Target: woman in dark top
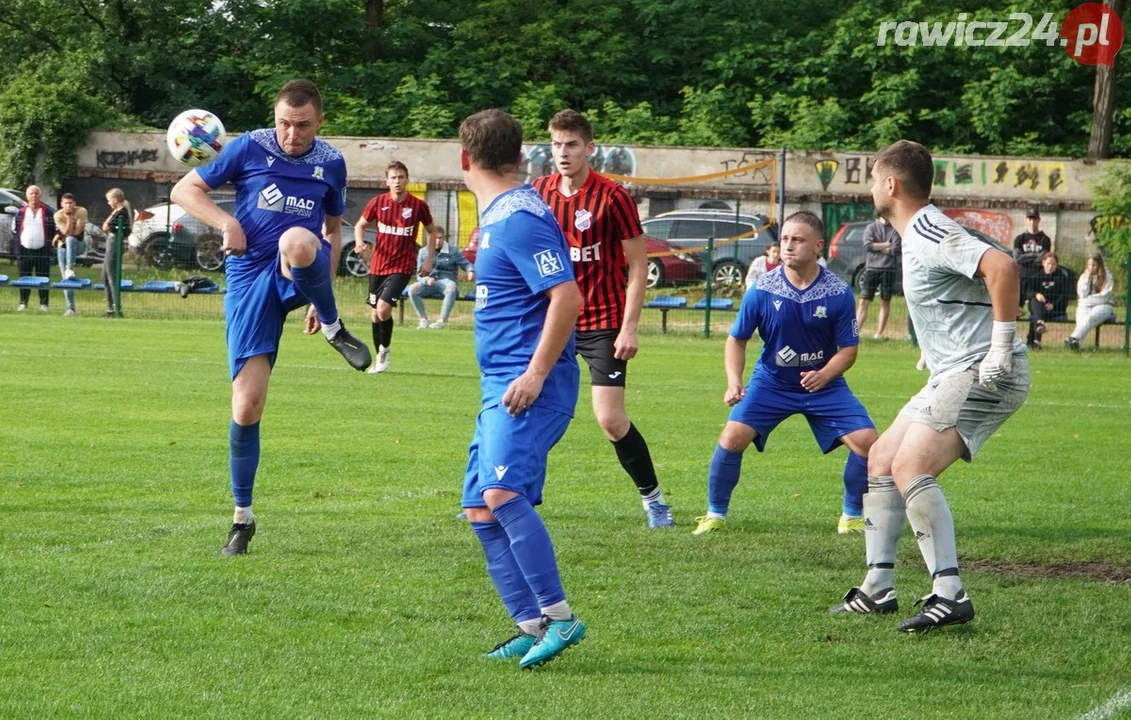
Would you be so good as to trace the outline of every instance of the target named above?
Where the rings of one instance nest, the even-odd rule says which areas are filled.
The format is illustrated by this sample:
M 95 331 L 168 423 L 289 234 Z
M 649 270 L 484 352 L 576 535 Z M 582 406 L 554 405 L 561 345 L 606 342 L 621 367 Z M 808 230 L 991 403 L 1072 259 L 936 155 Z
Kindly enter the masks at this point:
M 132 210 L 122 190 L 118 188 L 113 188 L 106 193 L 106 200 L 111 210 L 111 214 L 103 224 L 102 229 L 107 235 L 107 240 L 101 279 L 104 284 L 108 303 L 106 317 L 115 317 L 117 278 L 115 274 L 117 265 L 117 236 L 125 240 L 132 228 Z

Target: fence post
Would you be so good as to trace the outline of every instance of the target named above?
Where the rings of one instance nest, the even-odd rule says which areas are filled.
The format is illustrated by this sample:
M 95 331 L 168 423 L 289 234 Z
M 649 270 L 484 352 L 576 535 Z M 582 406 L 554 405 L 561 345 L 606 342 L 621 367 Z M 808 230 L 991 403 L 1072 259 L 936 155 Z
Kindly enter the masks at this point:
M 711 306 L 713 283 L 713 255 L 714 243 L 713 238 L 708 238 L 706 258 L 706 277 L 705 300 L 704 331 L 704 337 L 709 339 L 710 335 L 710 326 Z
M 1131 252 L 1129 252 L 1125 264 L 1126 271 L 1125 278 L 1126 288 L 1125 309 L 1124 332 L 1124 339 L 1122 349 L 1126 358 L 1131 348 Z
M 122 278 L 123 230 L 124 219 L 121 215 L 116 223 L 115 238 L 114 281 L 115 286 L 114 299 L 114 313 L 116 317 L 122 317 L 121 306 Z
M 785 217 L 785 192 L 786 162 L 787 150 L 783 147 L 780 152 L 780 159 L 778 165 L 777 202 L 778 213 L 777 224 L 780 237 L 780 229 Z

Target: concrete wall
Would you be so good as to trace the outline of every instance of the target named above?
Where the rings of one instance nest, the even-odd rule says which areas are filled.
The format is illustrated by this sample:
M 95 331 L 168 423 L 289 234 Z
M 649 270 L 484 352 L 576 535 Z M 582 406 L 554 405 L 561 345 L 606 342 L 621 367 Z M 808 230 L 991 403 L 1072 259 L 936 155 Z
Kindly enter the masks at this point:
M 933 199 L 941 206 L 968 210 L 964 218 L 1006 243 L 1024 229 L 1025 209 L 1032 204 L 1041 207 L 1044 228 L 1061 252 L 1081 256 L 1090 251 L 1091 197 L 1089 182 L 1103 167 L 1065 159 L 986 156 L 937 156 Z M 612 145 L 599 147 L 591 163 L 602 172 L 623 176 L 640 203 L 642 217 L 663 210 L 696 207 L 708 199 L 722 199 L 768 213 L 772 190 L 776 193 L 778 151 L 734 148 L 683 148 Z M 369 188 L 380 188 L 387 162 L 396 158 L 408 164 L 414 182 L 427 184 L 429 203 L 442 208 L 452 233 L 465 237 L 471 229 L 459 226 L 458 215 L 446 209 L 458 205 L 458 197 L 445 191 L 462 189 L 458 142 L 451 140 L 411 140 L 380 138 L 332 137 L 325 139 L 343 152 L 350 173 L 351 205 L 363 203 Z M 786 210 L 807 209 L 822 215 L 832 231 L 843 222 L 871 216 L 868 153 L 788 152 L 785 171 Z M 98 132 L 93 132 L 79 154 L 79 184 L 104 187 L 106 182 L 131 183 L 142 203 L 166 194 L 165 185 L 186 171 L 167 154 L 163 133 Z M 554 170 L 547 144 L 524 145 L 523 177 L 536 177 Z

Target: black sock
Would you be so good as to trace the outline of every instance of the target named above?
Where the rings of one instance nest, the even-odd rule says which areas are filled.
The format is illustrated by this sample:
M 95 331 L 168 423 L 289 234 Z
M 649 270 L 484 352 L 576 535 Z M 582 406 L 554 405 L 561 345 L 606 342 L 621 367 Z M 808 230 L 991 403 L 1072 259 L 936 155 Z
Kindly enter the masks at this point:
M 645 439 L 631 423 L 628 431 L 620 440 L 612 441 L 619 460 L 626 471 L 638 488 L 641 495 L 645 497 L 657 489 L 658 483 L 649 450 Z
M 383 328 L 384 346 L 387 350 L 391 344 L 391 338 L 393 333 L 394 323 L 394 319 L 390 318 L 382 322 Z
M 374 349 L 378 350 L 384 345 L 383 334 L 383 322 L 380 321 L 372 323 L 372 334 L 374 341 Z

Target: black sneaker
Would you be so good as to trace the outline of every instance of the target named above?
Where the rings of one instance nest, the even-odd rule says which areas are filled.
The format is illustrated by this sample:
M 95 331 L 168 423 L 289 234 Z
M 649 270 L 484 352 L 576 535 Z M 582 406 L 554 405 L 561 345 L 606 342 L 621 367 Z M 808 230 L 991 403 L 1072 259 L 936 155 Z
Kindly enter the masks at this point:
M 255 520 L 248 524 L 234 523 L 221 550 L 221 554 L 225 556 L 233 556 L 247 553 L 250 539 L 254 536 L 256 529 Z
M 1065 340 L 1065 344 L 1067 348 L 1077 353 L 1080 349 L 1079 341 L 1074 338 L 1070 336 Z
M 828 608 L 830 613 L 889 614 L 898 610 L 897 596 L 893 588 L 887 588 L 878 592 L 875 597 L 871 597 L 865 593 L 857 586 L 848 591 L 841 602 Z
M 342 324 L 334 337 L 328 340 L 329 344 L 345 358 L 351 367 L 360 371 L 366 370 L 372 364 L 372 355 L 366 344 L 355 337 Z
M 922 598 L 915 603 L 916 606 L 923 605 L 922 609 L 914 616 L 900 623 L 898 630 L 902 632 L 913 633 L 928 632 L 934 629 L 950 625 L 963 624 L 973 619 L 975 612 L 971 601 L 964 590 L 960 590 L 954 600 L 949 600 L 934 594 Z

